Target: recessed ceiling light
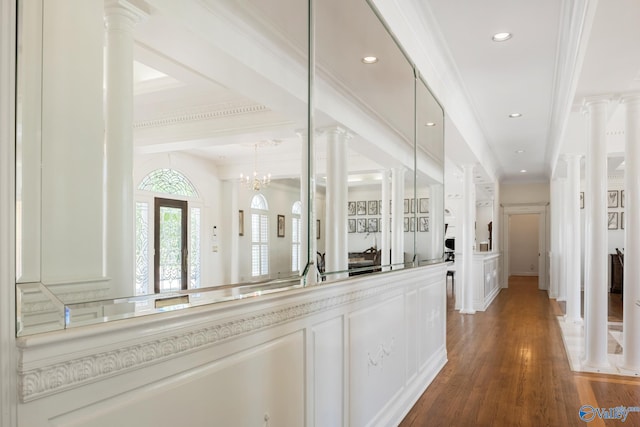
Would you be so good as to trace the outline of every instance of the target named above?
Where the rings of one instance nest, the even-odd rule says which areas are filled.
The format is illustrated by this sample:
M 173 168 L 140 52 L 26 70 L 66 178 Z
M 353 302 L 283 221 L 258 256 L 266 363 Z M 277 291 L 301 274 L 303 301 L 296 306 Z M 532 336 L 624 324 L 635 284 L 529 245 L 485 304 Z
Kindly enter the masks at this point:
M 520 170 L 521 173 L 525 173 L 528 171 L 525 169 Z
M 432 122 L 427 122 L 425 126 L 429 127 L 433 127 L 437 125 L 436 124 Z
M 520 113 L 511 113 L 510 115 L 509 113 L 509 118 L 518 118 L 522 116 L 522 114 Z
M 521 149 L 519 149 L 514 152 L 517 154 L 521 154 L 525 152 L 525 150 Z
M 377 62 L 378 62 L 378 58 L 374 56 L 366 56 L 362 58 L 362 62 L 366 64 L 373 64 Z
M 509 40 L 512 36 L 512 34 L 508 32 L 500 32 L 502 33 L 497 33 L 492 36 L 492 40 L 495 42 L 501 42 Z

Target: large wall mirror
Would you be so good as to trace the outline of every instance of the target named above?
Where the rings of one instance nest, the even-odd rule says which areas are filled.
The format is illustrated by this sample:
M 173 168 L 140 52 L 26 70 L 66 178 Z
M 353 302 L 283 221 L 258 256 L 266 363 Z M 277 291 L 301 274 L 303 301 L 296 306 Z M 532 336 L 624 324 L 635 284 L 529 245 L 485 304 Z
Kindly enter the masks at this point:
M 257 294 L 273 290 L 422 265 L 442 259 L 444 235 L 443 212 L 443 110 L 367 1 L 316 0 L 311 7 L 315 32 L 309 32 L 309 2 L 289 0 L 181 0 L 57 0 L 18 0 L 17 156 L 16 219 L 18 335 L 24 335 Z M 316 52 L 310 61 L 310 44 Z

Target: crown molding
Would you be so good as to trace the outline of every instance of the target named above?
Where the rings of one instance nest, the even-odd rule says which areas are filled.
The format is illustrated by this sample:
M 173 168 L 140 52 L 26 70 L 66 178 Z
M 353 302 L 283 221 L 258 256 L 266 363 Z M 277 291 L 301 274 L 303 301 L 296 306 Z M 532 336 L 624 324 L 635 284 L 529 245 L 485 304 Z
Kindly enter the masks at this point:
M 221 104 L 215 104 L 186 110 L 179 112 L 175 112 L 160 118 L 141 121 L 134 123 L 134 129 L 145 129 L 162 127 L 185 123 L 189 123 L 250 114 L 270 112 L 271 110 L 264 105 L 252 103 L 225 103 Z

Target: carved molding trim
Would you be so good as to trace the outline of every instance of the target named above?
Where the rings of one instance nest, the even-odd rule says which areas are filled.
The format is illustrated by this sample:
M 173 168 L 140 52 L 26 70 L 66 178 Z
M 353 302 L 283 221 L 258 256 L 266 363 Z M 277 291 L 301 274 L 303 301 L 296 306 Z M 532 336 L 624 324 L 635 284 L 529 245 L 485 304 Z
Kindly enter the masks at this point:
M 386 282 L 359 290 L 339 294 L 307 302 L 285 306 L 270 311 L 247 313 L 245 317 L 232 320 L 223 320 L 217 323 L 130 346 L 118 348 L 33 369 L 24 370 L 19 366 L 18 387 L 21 401 L 26 402 L 83 385 L 84 384 L 148 366 L 231 339 L 259 331 L 263 329 L 299 319 L 303 317 L 373 297 L 393 289 Z
M 380 367 L 384 364 L 384 359 L 389 357 L 393 352 L 395 345 L 395 339 L 396 338 L 392 337 L 390 342 L 387 346 L 383 343 L 380 343 L 377 348 L 376 352 L 372 355 L 371 353 L 367 353 L 368 363 L 368 373 L 372 367 Z
M 248 114 L 268 112 L 272 110 L 261 104 L 226 103 L 224 104 L 217 104 L 181 112 L 165 117 L 137 122 L 133 124 L 134 129 L 141 129 L 168 126 L 177 124 L 209 120 L 218 118 L 229 117 Z

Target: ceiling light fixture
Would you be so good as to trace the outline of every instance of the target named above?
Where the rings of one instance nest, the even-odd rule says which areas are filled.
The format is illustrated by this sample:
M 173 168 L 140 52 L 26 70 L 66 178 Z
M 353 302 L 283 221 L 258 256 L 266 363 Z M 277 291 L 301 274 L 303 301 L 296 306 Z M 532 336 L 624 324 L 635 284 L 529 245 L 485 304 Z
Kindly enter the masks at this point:
M 427 122 L 425 126 L 429 127 L 433 127 L 437 125 L 436 124 L 432 122 Z
M 257 169 L 256 167 L 257 163 L 257 154 L 258 142 L 254 146 L 254 169 L 252 179 L 249 175 L 245 176 L 241 173 L 240 176 L 240 181 L 242 185 L 249 189 L 259 192 L 262 188 L 266 187 L 270 184 L 271 178 L 271 173 L 264 175 L 262 179 L 258 178 Z
M 501 33 L 497 33 L 492 36 L 492 40 L 495 42 L 503 42 L 509 40 L 511 37 L 512 39 L 512 34 L 508 32 L 499 32 Z
M 374 56 L 364 56 L 361 61 L 365 64 L 373 64 L 378 62 L 378 58 Z
M 521 154 L 525 152 L 525 150 L 521 149 L 519 149 L 514 152 L 517 154 Z
M 512 113 L 507 117 L 512 118 L 518 118 L 522 116 L 522 114 L 520 113 Z
M 525 173 L 528 171 L 526 169 L 522 169 L 521 171 L 520 169 L 520 173 Z

